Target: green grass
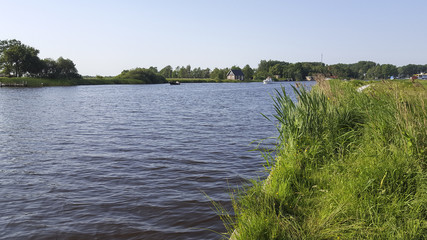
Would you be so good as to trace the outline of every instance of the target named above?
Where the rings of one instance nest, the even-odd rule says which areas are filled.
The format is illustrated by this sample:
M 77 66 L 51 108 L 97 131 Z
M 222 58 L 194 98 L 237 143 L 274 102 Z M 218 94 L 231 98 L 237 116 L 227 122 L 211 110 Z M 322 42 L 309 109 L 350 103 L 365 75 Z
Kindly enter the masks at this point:
M 146 82 L 142 80 L 134 79 L 122 79 L 114 77 L 103 77 L 99 78 L 85 78 L 76 80 L 76 85 L 94 85 L 123 84 L 146 84 Z
M 13 83 L 22 84 L 26 84 L 26 86 L 31 87 L 53 86 L 69 86 L 76 85 L 74 80 L 67 80 L 51 79 L 31 78 L 25 78 L 27 77 L 19 78 L 10 78 L 0 77 L 0 82 L 4 84 L 15 84 Z
M 30 78 L 25 77 L 21 78 L 10 78 L 0 77 L 0 82 L 7 84 L 14 83 L 20 84 L 25 83 L 29 87 L 35 87 L 58 86 L 65 86 L 88 85 L 96 85 L 119 84 L 145 84 L 145 82 L 141 80 L 135 79 L 123 79 L 112 77 L 85 78 L 79 79 L 52 79 Z
M 299 102 L 294 104 L 284 91 L 278 91 L 275 98 L 276 118 L 279 122 L 278 127 L 279 135 L 275 157 L 266 155 L 269 177 L 263 181 L 253 181 L 251 186 L 236 190 L 232 194 L 235 215 L 222 215 L 230 235 L 234 230 L 233 239 L 410 239 L 424 239 L 427 234 L 427 183 L 426 179 L 427 141 L 427 93 L 424 83 L 412 83 L 408 81 L 382 81 L 371 82 L 371 87 L 360 93 L 355 89 L 362 84 L 356 81 L 320 81 L 310 93 L 302 89 L 295 89 Z
M 115 77 L 99 77 L 76 79 L 51 79 L 29 78 L 24 77 L 22 78 L 12 78 L 0 77 L 0 82 L 5 83 L 16 83 L 20 84 L 22 83 L 26 83 L 28 87 L 56 86 L 65 86 L 88 85 L 95 85 L 118 84 L 145 84 L 145 82 L 141 80 L 135 79 L 123 79 Z M 177 78 L 171 78 L 166 81 L 178 81 L 182 83 L 237 83 L 243 81 L 229 80 L 203 79 L 191 78 L 185 79 Z

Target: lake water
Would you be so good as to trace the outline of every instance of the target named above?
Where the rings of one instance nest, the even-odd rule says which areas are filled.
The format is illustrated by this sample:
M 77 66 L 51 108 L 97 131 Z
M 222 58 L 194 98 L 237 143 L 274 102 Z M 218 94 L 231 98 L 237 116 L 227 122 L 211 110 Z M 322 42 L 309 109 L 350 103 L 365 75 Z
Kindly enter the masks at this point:
M 143 85 L 121 85 L 27 88 L 0 88 L 0 239 L 218 239 L 222 236 L 215 232 L 225 232 L 224 227 L 205 194 L 232 210 L 228 190 L 242 184 L 248 179 L 264 176 L 263 169 L 264 160 L 258 151 L 249 151 L 257 146 L 252 141 L 276 136 L 275 126 L 260 114 L 271 115 L 275 109 L 270 95 L 282 85 L 291 93 L 290 83 L 277 83 L 265 85 L 261 83 L 225 83 L 221 84 Z M 274 140 L 265 142 L 268 147 Z

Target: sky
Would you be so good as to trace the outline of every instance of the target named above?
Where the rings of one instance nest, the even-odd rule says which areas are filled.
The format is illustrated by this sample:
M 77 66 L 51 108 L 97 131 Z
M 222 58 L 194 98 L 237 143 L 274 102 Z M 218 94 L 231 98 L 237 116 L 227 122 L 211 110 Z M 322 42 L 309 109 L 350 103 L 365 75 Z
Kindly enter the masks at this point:
M 327 64 L 346 63 L 355 63 L 362 60 L 372 61 L 382 64 L 392 64 L 399 66 L 410 64 L 427 64 L 427 20 L 424 13 L 427 8 L 427 0 L 256 0 L 75 0 L 0 0 L 0 40 L 15 39 L 40 51 L 39 57 L 56 59 L 60 57 L 72 59 L 81 75 L 116 76 L 123 70 L 139 67 L 147 68 L 151 66 L 161 69 L 170 64 L 173 68 L 184 66 L 207 68 L 224 68 L 236 65 L 242 67 L 248 64 L 255 69 L 261 60 L 277 60 L 289 62 L 323 62 Z

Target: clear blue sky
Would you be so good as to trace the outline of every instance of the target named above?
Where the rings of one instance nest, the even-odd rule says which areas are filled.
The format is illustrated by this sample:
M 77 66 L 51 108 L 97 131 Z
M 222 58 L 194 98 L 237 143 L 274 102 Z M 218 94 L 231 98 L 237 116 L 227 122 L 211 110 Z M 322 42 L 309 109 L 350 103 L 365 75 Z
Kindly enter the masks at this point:
M 73 60 L 81 75 L 116 75 L 125 69 L 154 66 L 160 69 L 169 64 L 173 67 L 190 65 L 194 67 L 211 68 L 249 65 L 256 68 L 260 60 L 280 60 L 289 62 L 320 61 L 322 53 L 325 64 L 346 63 L 354 63 L 360 60 L 368 60 L 383 64 L 388 63 L 400 66 L 410 64 L 427 64 L 427 22 L 425 12 L 427 5 L 427 0 L 303 0 L 299 1 L 289 0 L 115 0 L 0 0 L 0 40 L 16 39 L 41 51 L 39 57 L 56 59 L 61 56 Z

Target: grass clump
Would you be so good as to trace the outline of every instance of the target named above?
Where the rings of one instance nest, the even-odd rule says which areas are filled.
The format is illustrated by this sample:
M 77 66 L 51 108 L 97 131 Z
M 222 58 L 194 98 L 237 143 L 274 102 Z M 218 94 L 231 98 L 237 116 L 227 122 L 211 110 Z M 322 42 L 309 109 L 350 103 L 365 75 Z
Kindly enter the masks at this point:
M 251 186 L 233 194 L 234 214 L 232 239 L 424 239 L 427 234 L 427 183 L 426 179 L 427 137 L 427 92 L 423 85 L 409 82 L 376 82 L 362 92 L 355 91 L 359 83 L 332 81 L 320 81 L 309 93 L 304 89 L 293 88 L 299 100 L 296 104 L 285 93 L 284 89 L 276 93 L 274 100 L 276 112 L 274 116 L 279 123 L 277 128 L 280 134 L 277 143 L 275 161 L 271 162 L 271 156 L 267 158 L 270 174 L 265 181 L 253 181 Z

